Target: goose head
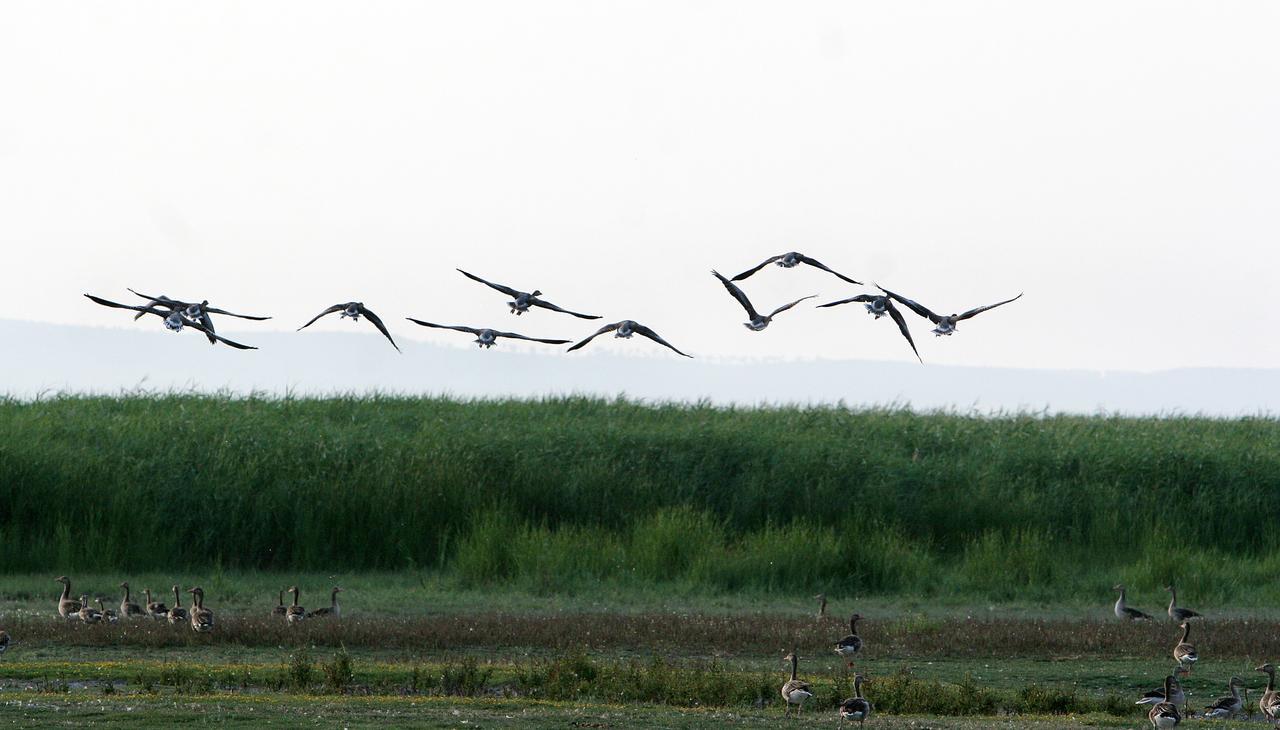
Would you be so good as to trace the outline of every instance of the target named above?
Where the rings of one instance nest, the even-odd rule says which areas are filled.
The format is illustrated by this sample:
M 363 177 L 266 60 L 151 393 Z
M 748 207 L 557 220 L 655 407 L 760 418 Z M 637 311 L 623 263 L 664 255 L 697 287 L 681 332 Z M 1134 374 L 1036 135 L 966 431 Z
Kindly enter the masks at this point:
M 65 585 L 69 585 L 70 581 L 67 576 L 60 576 L 55 578 L 55 582 L 61 583 Z
M 1270 663 L 1266 663 L 1262 665 L 1255 668 L 1255 671 L 1266 673 L 1272 676 L 1275 672 L 1275 666 Z

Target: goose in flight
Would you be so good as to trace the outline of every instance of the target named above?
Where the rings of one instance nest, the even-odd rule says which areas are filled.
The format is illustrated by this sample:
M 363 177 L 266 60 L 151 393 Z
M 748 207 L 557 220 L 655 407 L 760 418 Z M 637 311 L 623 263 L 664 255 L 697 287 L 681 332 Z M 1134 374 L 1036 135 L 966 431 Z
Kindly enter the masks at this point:
M 818 308 L 832 307 L 854 302 L 864 303 L 867 311 L 877 319 L 888 314 L 898 326 L 901 333 L 911 346 L 918 359 L 922 363 L 920 356 L 903 316 L 888 296 L 884 295 L 861 294 L 850 298 L 819 305 Z
M 760 331 L 765 329 L 776 315 L 792 308 L 802 301 L 816 297 L 816 295 L 805 296 L 775 309 L 767 315 L 761 315 L 756 311 L 746 295 L 739 287 L 713 269 L 712 274 L 722 283 L 725 288 L 743 307 L 747 312 L 751 320 L 743 325 L 751 331 Z
M 180 301 L 170 298 L 165 295 L 153 296 L 144 294 L 130 288 L 127 290 L 141 298 L 147 300 L 149 306 L 174 310 L 181 310 L 183 315 L 189 319 L 199 321 L 210 333 L 214 333 L 215 329 L 212 319 L 209 315 L 216 314 L 250 320 L 261 321 L 271 319 L 271 317 L 236 314 L 222 309 L 210 307 L 207 299 L 197 303 Z M 216 341 L 213 336 L 206 333 L 210 343 L 214 345 Z M 134 320 L 141 318 L 146 312 L 140 312 L 135 315 Z
M 632 320 L 623 320 L 618 322 L 604 326 L 590 336 L 568 348 L 569 352 L 582 348 L 598 336 L 608 332 L 613 331 L 618 338 L 630 338 L 634 333 L 648 338 L 672 350 L 682 356 L 692 358 L 692 356 L 684 353 L 663 339 L 652 330 Z
M 451 326 L 432 323 L 412 318 L 405 318 L 414 323 L 426 327 L 454 330 L 471 334 L 476 336 L 475 343 L 481 348 L 489 348 L 496 344 L 496 340 L 501 337 L 531 341 L 548 344 L 568 344 L 571 340 L 534 338 L 515 333 L 503 332 L 488 328 L 475 328 L 463 326 Z
M 1020 298 L 1022 294 L 1004 301 L 971 309 L 961 314 L 939 315 L 918 303 L 878 286 L 887 295 L 910 309 L 919 315 L 930 320 L 936 325 L 933 333 L 938 336 L 950 336 L 955 332 L 958 322 L 971 318 L 978 314 L 1014 301 Z
M 541 307 L 549 310 L 567 314 L 583 319 L 601 319 L 600 315 L 588 315 L 564 309 L 540 298 L 542 293 L 539 289 L 532 292 L 522 292 L 507 286 L 490 282 L 463 270 L 457 269 L 460 273 L 469 278 L 514 298 L 508 304 L 513 314 L 520 315 L 528 311 L 530 307 Z
M 341 318 L 351 318 L 357 322 L 362 314 L 383 334 L 399 353 L 400 349 L 393 340 L 387 329 L 379 317 L 360 302 L 350 302 L 331 305 L 296 331 L 300 331 L 308 327 L 322 317 L 335 312 L 341 312 Z
M 792 251 L 784 254 L 772 256 L 756 266 L 733 277 L 733 281 L 744 280 L 771 263 L 776 263 L 777 267 L 792 268 L 803 263 L 830 273 L 844 281 L 858 285 L 863 284 L 831 269 L 817 260 L 800 253 Z
M 84 296 L 98 304 L 109 307 L 131 310 L 143 314 L 152 314 L 162 318 L 167 329 L 176 332 L 180 331 L 186 326 L 204 333 L 215 341 L 221 342 L 236 349 L 249 350 L 254 350 L 259 348 L 238 343 L 216 334 L 198 321 L 187 318 L 180 309 L 164 310 L 151 306 L 140 306 L 121 304 L 85 293 Z

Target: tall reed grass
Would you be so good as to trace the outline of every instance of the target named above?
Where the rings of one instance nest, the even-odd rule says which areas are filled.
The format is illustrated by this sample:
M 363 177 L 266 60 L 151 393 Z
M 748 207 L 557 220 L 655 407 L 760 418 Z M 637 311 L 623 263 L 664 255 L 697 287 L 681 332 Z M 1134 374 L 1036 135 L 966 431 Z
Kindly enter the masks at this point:
M 677 582 L 723 590 L 842 590 L 856 594 L 961 590 L 989 597 L 1051 595 L 1071 587 L 1178 580 L 1224 600 L 1257 584 L 1280 563 L 1275 520 L 1280 490 L 1280 421 L 1240 419 L 923 415 L 901 410 L 854 410 L 840 407 L 742 409 L 569 398 L 540 401 L 460 401 L 441 398 L 355 397 L 320 399 L 185 396 L 0 400 L 0 548 L 7 571 L 202 568 L 321 570 L 435 568 L 472 584 L 515 582 L 552 592 L 599 580 Z

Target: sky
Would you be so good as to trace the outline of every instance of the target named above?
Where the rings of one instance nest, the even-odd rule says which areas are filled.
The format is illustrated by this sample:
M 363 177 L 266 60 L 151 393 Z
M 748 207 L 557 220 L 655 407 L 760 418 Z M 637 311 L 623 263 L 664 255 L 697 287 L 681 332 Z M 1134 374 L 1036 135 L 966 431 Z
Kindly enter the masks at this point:
M 1022 300 L 964 322 L 952 338 L 934 338 L 926 321 L 907 314 L 926 366 L 1149 371 L 1193 367 L 1277 368 L 1280 344 L 1266 336 L 1280 255 L 1280 93 L 1280 5 L 1264 2 L 425 2 L 309 2 L 10 2 L 0 5 L 0 274 L 9 320 L 137 329 L 157 326 L 87 302 L 83 291 L 127 301 L 126 286 L 276 318 L 241 332 L 289 332 L 332 303 L 358 299 L 380 314 L 401 341 L 469 346 L 464 335 L 420 329 L 402 318 L 508 329 L 534 336 L 579 339 L 596 325 L 545 311 L 513 318 L 500 295 L 462 277 L 455 267 L 544 296 L 564 307 L 647 324 L 687 353 L 716 360 L 915 360 L 893 326 L 849 306 L 818 310 L 802 304 L 756 334 L 709 270 L 731 275 L 783 251 L 799 250 L 860 281 L 880 283 L 943 313 L 1025 294 Z M 865 291 L 817 270 L 767 268 L 742 284 L 761 310 L 813 293 L 826 302 Z M 600 338 L 591 348 L 650 358 L 653 342 Z M 368 328 L 332 317 L 297 335 Z M 397 353 L 369 338 L 381 358 Z

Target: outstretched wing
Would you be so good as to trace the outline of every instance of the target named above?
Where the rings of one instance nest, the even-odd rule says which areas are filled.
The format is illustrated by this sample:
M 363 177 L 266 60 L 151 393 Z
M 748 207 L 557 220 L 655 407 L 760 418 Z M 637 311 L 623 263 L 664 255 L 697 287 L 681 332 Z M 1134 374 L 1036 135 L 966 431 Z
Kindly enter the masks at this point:
M 452 326 L 436 324 L 408 317 L 406 319 L 419 325 L 427 327 L 453 330 L 468 333 L 475 335 L 479 335 L 480 331 L 479 329 L 463 326 Z
M 964 320 L 972 317 L 980 313 L 1011 302 L 1015 301 L 1020 298 L 1023 294 L 1021 293 L 1014 298 L 993 304 L 979 307 L 969 310 L 957 316 L 956 321 Z
M 250 320 L 261 321 L 272 319 L 270 316 L 257 316 L 238 314 L 217 308 L 205 308 L 204 311 L 215 314 Z
M 850 298 L 835 301 L 820 305 L 817 308 L 831 307 L 855 302 L 868 303 L 874 301 L 877 297 L 876 295 L 866 294 L 861 294 Z
M 206 328 L 202 323 L 194 321 L 182 316 L 183 325 L 202 332 L 204 332 L 211 342 L 216 341 L 221 342 L 236 349 L 247 350 L 254 350 L 258 349 L 257 347 L 245 345 L 228 339 L 217 334 Z
M 162 317 L 167 317 L 170 312 L 157 309 L 152 305 L 140 306 L 123 304 L 107 300 L 87 293 L 83 295 L 92 301 L 103 306 L 131 310 L 139 313 L 138 317 L 145 314 L 153 314 Z
M 569 314 L 578 318 L 592 320 L 602 318 L 598 315 L 590 315 L 579 313 L 564 309 L 544 300 L 534 297 L 530 297 L 528 303 L 532 306 L 542 307 L 557 312 Z
M 215 334 L 215 329 L 208 310 L 201 307 L 200 312 L 200 322 L 206 330 L 205 334 L 211 345 L 216 344 L 217 340 Z
M 862 282 L 854 280 L 835 271 L 813 258 L 802 255 L 801 262 L 818 268 L 832 274 L 849 283 L 861 285 Z
M 782 312 L 789 310 L 801 302 L 811 298 L 816 298 L 817 295 L 811 295 L 801 298 L 777 308 L 769 315 L 771 318 Z
M 621 322 L 615 322 L 604 326 L 591 335 L 567 349 L 567 353 L 582 348 L 596 337 L 603 334 L 616 330 L 620 326 Z
M 746 279 L 764 267 L 780 259 L 784 255 L 777 255 L 770 257 L 756 266 L 732 277 L 732 281 L 738 281 Z
M 473 280 L 486 285 L 509 296 L 518 297 L 521 293 L 507 286 L 490 282 L 460 269 L 456 269 L 465 276 Z
M 398 352 L 402 352 L 396 344 L 381 319 L 374 313 L 361 305 L 360 310 L 389 341 Z
M 921 364 L 923 362 L 917 350 L 904 318 L 901 313 L 892 301 L 886 301 L 887 309 L 889 314 L 897 325 L 901 333 L 909 343 Z
M 663 339 L 652 330 L 644 326 L 637 323 L 632 328 L 635 333 L 639 334 L 667 347 L 677 353 L 688 358 L 692 358 L 692 356 L 684 353 Z
M 917 314 L 930 320 L 936 324 L 940 322 L 942 318 L 922 305 L 912 300 L 908 299 L 881 287 L 877 283 L 877 287 L 892 299 L 897 301 L 910 309 Z
M 742 290 L 731 281 L 727 279 L 714 270 L 710 271 L 722 284 L 725 288 L 741 305 L 745 309 L 752 320 L 756 320 L 759 316 L 748 298 Z
M 299 327 L 297 331 L 308 327 L 319 319 L 328 314 L 344 310 L 347 306 L 347 304 L 336 304 L 327 308 L 301 327 Z
M 505 332 L 495 332 L 495 336 L 531 341 L 548 344 L 567 344 L 572 340 L 552 339 L 546 339 L 530 337 L 515 333 Z

